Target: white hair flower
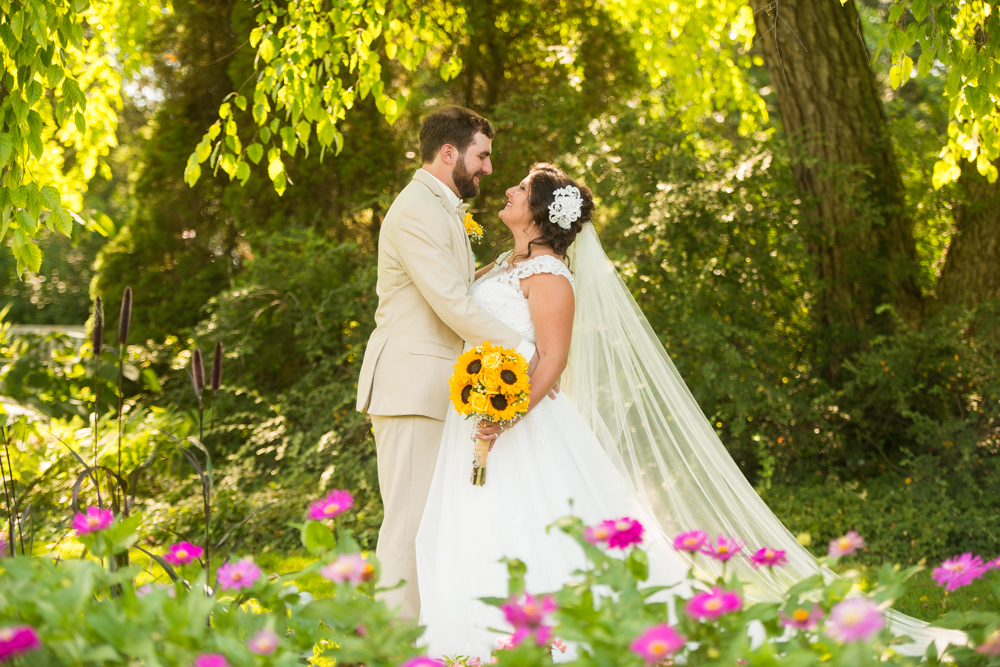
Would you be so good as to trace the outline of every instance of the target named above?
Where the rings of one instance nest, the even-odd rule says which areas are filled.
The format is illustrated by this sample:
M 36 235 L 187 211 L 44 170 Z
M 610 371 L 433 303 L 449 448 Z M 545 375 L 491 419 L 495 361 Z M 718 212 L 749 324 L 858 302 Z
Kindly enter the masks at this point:
M 571 184 L 557 190 L 553 193 L 555 200 L 548 208 L 550 221 L 565 230 L 569 230 L 574 222 L 581 218 L 583 199 L 579 189 Z

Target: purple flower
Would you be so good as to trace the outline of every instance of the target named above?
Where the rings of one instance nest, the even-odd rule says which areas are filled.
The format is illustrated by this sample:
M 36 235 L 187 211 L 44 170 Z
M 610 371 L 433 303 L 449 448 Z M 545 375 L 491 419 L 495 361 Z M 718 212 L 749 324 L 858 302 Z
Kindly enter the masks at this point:
M 10 556 L 10 546 L 6 539 L 3 535 L 0 535 L 0 559 Z
M 932 577 L 939 586 L 944 586 L 947 591 L 953 591 L 963 586 L 970 584 L 988 571 L 989 565 L 982 562 L 981 558 L 970 553 L 966 554 L 944 561 L 939 568 L 933 570 Z
M 308 514 L 308 518 L 312 520 L 321 521 L 335 518 L 353 507 L 354 502 L 353 497 L 349 492 L 341 490 L 334 490 L 324 498 L 311 504 Z
M 270 629 L 260 629 L 252 639 L 248 640 L 247 644 L 250 652 L 260 655 L 270 655 L 274 653 L 280 641 L 278 635 Z
M 187 565 L 199 558 L 203 555 L 203 549 L 200 547 L 189 542 L 182 542 L 178 544 L 172 545 L 167 553 L 163 555 L 164 560 L 173 565 Z
M 593 527 L 586 527 L 584 530 L 584 540 L 593 544 L 606 543 L 612 532 L 611 528 L 607 524 L 611 522 L 603 522 Z
M 441 667 L 444 663 L 441 661 L 424 656 L 420 656 L 411 659 L 402 665 L 401 667 Z
M 763 566 L 771 567 L 784 565 L 787 561 L 786 552 L 782 550 L 776 550 L 769 548 L 762 548 L 749 557 L 755 568 Z
M 172 598 L 176 598 L 176 591 L 172 585 L 159 584 L 154 585 L 150 583 L 146 583 L 136 589 L 135 593 L 137 597 L 142 598 L 152 593 L 158 589 L 167 591 L 168 597 Z
M 79 536 L 105 530 L 110 526 L 114 519 L 113 513 L 107 509 L 101 509 L 93 507 L 85 508 L 85 513 L 79 513 L 74 516 L 73 526 Z
M 195 660 L 192 667 L 229 667 L 229 666 L 224 656 L 220 654 L 200 654 Z
M 876 604 L 868 598 L 864 597 L 846 599 L 834 606 L 831 611 L 825 627 L 825 634 L 836 641 L 843 643 L 848 643 L 858 641 L 870 641 L 885 625 L 884 617 Z
M 512 646 L 516 646 L 531 636 L 539 646 L 547 646 L 550 642 L 552 628 L 544 624 L 547 616 L 556 611 L 557 607 L 551 597 L 547 596 L 537 598 L 529 594 L 525 594 L 523 602 L 519 603 L 515 598 L 500 606 L 507 620 L 516 629 L 510 639 Z
M 719 561 L 727 561 L 734 556 L 742 549 L 742 545 L 735 539 L 719 535 L 714 542 L 706 543 L 702 548 L 701 552 Z
M 727 591 L 716 586 L 709 592 L 701 593 L 693 597 L 685 606 L 685 610 L 690 617 L 716 619 L 722 615 L 739 611 L 742 606 L 742 601 L 738 593 L 731 591 Z
M 341 554 L 335 561 L 320 570 L 320 574 L 327 579 L 336 583 L 341 583 L 348 581 L 355 585 L 369 581 L 374 577 L 374 566 L 358 554 Z
M 975 650 L 976 653 L 983 654 L 992 657 L 1000 656 L 1000 632 L 992 632 Z
M 0 629 L 0 664 L 19 655 L 38 649 L 41 645 L 40 637 L 32 626 L 13 626 Z
M 804 630 L 812 630 L 818 625 L 818 621 L 823 617 L 823 613 L 818 604 L 813 603 L 811 610 L 806 607 L 799 607 L 793 610 L 791 615 L 779 611 L 780 623 L 783 626 L 793 627 Z
M 233 591 L 252 588 L 261 575 L 261 570 L 248 558 L 240 561 L 235 564 L 227 563 L 219 567 L 217 574 L 217 584 L 222 590 Z
M 856 532 L 852 530 L 845 535 L 830 542 L 828 555 L 831 557 L 837 557 L 845 555 L 850 555 L 865 546 L 865 540 Z
M 612 531 L 608 538 L 608 546 L 611 548 L 618 548 L 623 550 L 631 546 L 641 543 L 644 530 L 644 527 L 637 520 L 626 517 L 615 521 L 603 522 L 610 525 Z
M 642 657 L 647 664 L 663 663 L 665 659 L 679 650 L 686 642 L 686 637 L 680 634 L 667 624 L 660 624 L 650 628 L 630 644 L 630 649 Z
M 708 539 L 708 535 L 704 532 L 699 530 L 695 530 L 681 534 L 675 537 L 673 541 L 673 547 L 677 550 L 682 551 L 695 552 L 699 551 Z

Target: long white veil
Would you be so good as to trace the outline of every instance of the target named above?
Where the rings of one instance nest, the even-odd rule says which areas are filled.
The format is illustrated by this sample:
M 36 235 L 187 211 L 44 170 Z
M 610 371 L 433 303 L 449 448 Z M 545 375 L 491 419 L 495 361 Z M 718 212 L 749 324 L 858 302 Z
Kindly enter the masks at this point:
M 741 579 L 747 583 L 746 596 L 755 601 L 780 601 L 789 586 L 817 572 L 833 578 L 836 574 L 819 566 L 815 557 L 802 547 L 749 484 L 713 429 L 600 244 L 594 225 L 587 223 L 568 252 L 575 278 L 576 312 L 568 365 L 561 381 L 561 389 L 572 400 L 657 523 L 656 527 L 668 538 L 692 529 L 736 537 L 753 550 L 766 546 L 786 551 L 788 562 L 786 567 L 753 569 L 745 559 L 736 564 Z M 964 634 L 929 627 L 923 622 L 890 610 L 889 618 L 893 632 L 910 636 L 916 642 L 905 653 L 921 654 L 933 639 L 942 650 L 947 641 L 964 645 Z M 707 559 L 697 559 L 708 569 Z

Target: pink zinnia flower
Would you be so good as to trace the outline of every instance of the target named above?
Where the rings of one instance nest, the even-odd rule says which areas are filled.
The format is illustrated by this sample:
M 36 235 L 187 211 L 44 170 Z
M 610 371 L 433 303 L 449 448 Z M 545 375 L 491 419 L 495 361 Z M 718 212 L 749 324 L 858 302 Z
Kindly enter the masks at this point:
M 975 650 L 976 653 L 983 654 L 992 657 L 1000 656 L 1000 632 L 993 632 Z
M 421 656 L 410 659 L 400 667 L 442 667 L 443 663 L 441 661 L 435 660 L 425 656 Z
M 613 531 L 607 524 L 612 522 L 602 522 L 602 523 L 592 527 L 586 527 L 584 530 L 584 539 L 593 544 L 603 543 L 607 541 Z
M 787 563 L 786 551 L 781 550 L 777 550 L 769 548 L 762 548 L 749 557 L 756 569 L 762 566 L 780 566 Z
M 551 645 L 552 649 L 557 650 L 561 653 L 565 653 L 568 647 L 563 641 L 557 638 L 553 641 Z
M 541 625 L 544 621 L 546 616 L 556 611 L 557 607 L 551 597 L 545 596 L 538 598 L 529 594 L 525 594 L 523 603 L 518 603 L 515 598 L 500 606 L 507 620 L 515 629 L 524 626 L 534 626 Z
M 260 629 L 252 639 L 248 640 L 247 644 L 250 652 L 260 655 L 270 655 L 274 653 L 279 643 L 279 638 L 277 634 L 269 629 Z
M 644 527 L 637 520 L 626 517 L 619 520 L 603 522 L 609 524 L 612 529 L 611 535 L 608 538 L 608 546 L 611 548 L 618 548 L 623 550 L 631 546 L 641 544 L 644 531 Z
M 685 606 L 685 610 L 689 616 L 696 618 L 703 618 L 716 619 L 722 615 L 739 611 L 742 606 L 742 601 L 738 593 L 731 591 L 727 591 L 715 586 L 710 592 L 701 593 L 693 597 Z
M 825 627 L 825 634 L 836 641 L 843 643 L 848 643 L 858 641 L 870 641 L 885 625 L 884 617 L 876 604 L 867 597 L 859 597 L 842 601 L 833 607 Z
M 704 554 L 708 555 L 717 560 L 722 561 L 727 561 L 734 556 L 742 549 L 742 545 L 735 539 L 719 535 L 714 542 L 706 543 L 701 550 Z
M 217 584 L 222 590 L 233 591 L 252 588 L 261 575 L 260 569 L 248 558 L 234 564 L 227 563 L 219 567 L 217 574 Z
M 227 662 L 224 656 L 220 654 L 200 654 L 195 660 L 192 667 L 229 667 Z
M 163 555 L 164 560 L 173 565 L 187 565 L 199 558 L 203 555 L 203 549 L 200 547 L 189 542 L 182 542 L 171 546 L 168 552 Z
M 818 625 L 818 621 L 823 617 L 823 613 L 818 604 L 813 603 L 811 610 L 805 607 L 798 607 L 789 616 L 783 612 L 779 612 L 780 622 L 782 626 L 792 627 L 804 630 L 812 630 Z
M 357 553 L 339 555 L 336 561 L 319 570 L 322 576 L 336 583 L 341 583 L 348 581 L 355 585 L 371 580 L 374 576 L 374 566 Z
M 507 635 L 496 639 L 495 644 L 496 650 L 513 650 L 513 644 L 511 640 L 511 636 Z
M 970 553 L 966 554 L 944 561 L 939 568 L 933 570 L 932 577 L 939 586 L 944 586 L 947 591 L 953 591 L 963 586 L 970 584 L 976 579 L 982 576 L 990 568 L 982 562 L 981 558 Z
M 865 540 L 857 532 L 852 530 L 845 535 L 830 542 L 828 555 L 831 557 L 837 557 L 845 555 L 850 555 L 865 546 Z
M 88 534 L 104 530 L 110 526 L 114 519 L 113 513 L 108 509 L 101 509 L 93 507 L 85 508 L 85 513 L 79 513 L 74 516 L 73 526 L 79 537 Z
M 13 626 L 0 629 L 0 664 L 21 654 L 36 650 L 42 645 L 37 633 L 32 626 Z
M 156 584 L 156 586 L 150 583 L 147 583 L 137 588 L 135 592 L 137 597 L 141 598 L 152 593 L 158 589 L 167 591 L 168 597 L 172 598 L 176 598 L 176 592 L 173 586 L 169 586 L 164 584 Z
M 551 597 L 545 596 L 538 598 L 529 594 L 525 594 L 523 603 L 519 603 L 515 598 L 500 606 L 507 620 L 516 629 L 510 638 L 511 646 L 517 646 L 531 636 L 539 646 L 545 646 L 549 644 L 552 633 L 552 627 L 543 624 L 547 616 L 556 611 L 557 607 Z
M 524 641 L 529 638 L 533 638 L 536 644 L 543 647 L 548 645 L 552 638 L 552 627 L 544 625 L 540 625 L 531 627 L 527 626 L 516 629 L 511 636 L 511 641 L 514 646 L 518 646 Z
M 996 559 L 989 561 L 984 564 L 987 569 L 1000 569 L 1000 557 L 996 558 Z
M 653 664 L 660 663 L 683 647 L 686 642 L 686 637 L 680 634 L 667 624 L 660 624 L 650 628 L 630 644 L 630 649 L 641 656 L 647 664 Z
M 681 534 L 675 537 L 673 543 L 673 547 L 677 550 L 681 551 L 696 552 L 701 549 L 708 539 L 708 535 L 702 531 L 696 530 Z
M 321 521 L 335 518 L 353 507 L 354 502 L 353 497 L 349 492 L 341 490 L 334 490 L 324 498 L 311 504 L 308 514 L 308 518 L 312 520 Z

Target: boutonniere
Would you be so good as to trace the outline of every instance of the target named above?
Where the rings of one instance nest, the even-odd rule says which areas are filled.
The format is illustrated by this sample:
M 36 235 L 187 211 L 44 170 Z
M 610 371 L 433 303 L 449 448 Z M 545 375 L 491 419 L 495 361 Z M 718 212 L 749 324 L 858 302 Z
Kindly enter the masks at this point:
M 467 212 L 464 218 L 463 223 L 465 229 L 468 235 L 473 242 L 478 242 L 482 240 L 483 236 L 483 229 L 473 218 L 471 212 Z

